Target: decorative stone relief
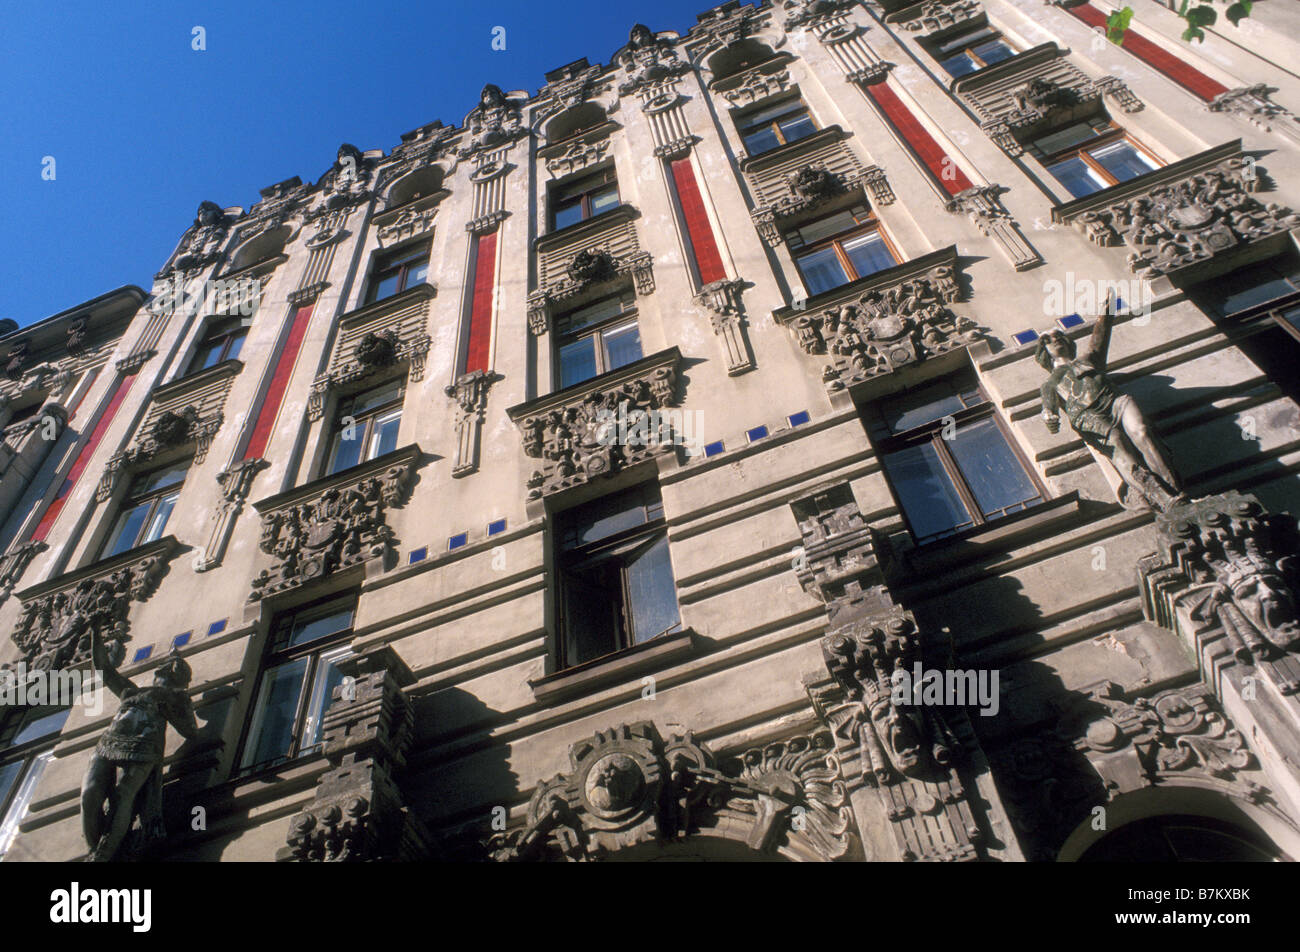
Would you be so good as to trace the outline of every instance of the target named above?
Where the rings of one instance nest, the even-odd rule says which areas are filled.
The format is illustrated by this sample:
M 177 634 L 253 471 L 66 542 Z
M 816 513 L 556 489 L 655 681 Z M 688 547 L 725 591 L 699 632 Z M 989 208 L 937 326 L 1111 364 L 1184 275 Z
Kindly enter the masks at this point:
M 411 701 L 403 690 L 417 679 L 392 648 L 385 646 L 359 657 L 342 660 L 337 665 L 349 681 L 335 688 L 321 724 L 322 752 L 331 766 L 318 782 L 312 803 L 291 819 L 287 842 L 275 855 L 278 862 L 349 862 L 410 861 L 428 858 L 427 836 L 422 825 L 406 806 L 398 782 L 413 735 L 414 714 Z
M 410 206 L 397 213 L 394 219 L 377 228 L 376 233 L 381 247 L 385 248 L 427 233 L 433 229 L 439 206 L 435 203 L 427 207 Z
M 609 289 L 619 282 L 630 279 L 638 294 L 653 293 L 655 286 L 652 255 L 641 250 L 635 228 L 628 215 L 587 229 L 582 229 L 555 243 L 544 242 L 539 245 L 539 288 L 528 297 L 528 316 L 530 328 L 535 335 L 547 332 L 549 315 L 554 308 L 578 303 L 583 299 Z
M 232 221 L 219 206 L 208 200 L 200 204 L 194 223 L 183 237 L 180 246 L 168 266 L 155 276 L 159 279 L 166 277 L 172 270 L 191 271 L 205 267 L 219 260 Z
M 1025 270 L 1042 263 L 1042 258 L 1028 242 L 1016 222 L 1002 204 L 999 196 L 1007 189 L 995 184 L 969 188 L 952 197 L 945 205 L 948 211 L 967 215 L 981 233 L 991 238 L 997 243 L 1000 250 L 1017 271 Z
M 217 475 L 222 500 L 213 514 L 211 531 L 208 540 L 195 556 L 193 566 L 196 572 L 207 571 L 221 564 L 236 522 L 250 493 L 252 483 L 258 472 L 270 466 L 263 458 L 251 458 L 239 461 Z
M 466 119 L 465 125 L 467 132 L 459 149 L 460 157 L 465 158 L 485 150 L 493 150 L 509 145 L 528 133 L 522 121 L 521 100 L 508 98 L 500 88 L 493 84 L 486 84 L 482 91 L 479 103 Z
M 1082 693 L 1064 706 L 1058 720 L 990 755 L 1012 819 L 1028 847 L 1027 859 L 1053 861 L 1069 834 L 1092 816 L 1092 811 L 1123 795 L 1155 786 L 1209 789 L 1257 806 L 1281 818 L 1282 814 L 1273 805 L 1260 768 L 1244 737 L 1222 713 L 1212 691 L 1204 683 L 1166 691 L 1147 697 L 1132 697 L 1112 681 Z
M 717 85 L 717 89 L 725 100 L 735 107 L 742 107 L 785 92 L 792 84 L 788 68 L 782 62 L 774 65 L 761 65 Z
M 521 432 L 524 453 L 540 464 L 527 481 L 528 499 L 534 499 L 617 472 L 662 453 L 675 451 L 675 437 L 670 416 L 660 412 L 677 405 L 677 385 L 680 354 L 673 348 L 593 379 L 586 385 L 511 408 L 508 413 Z
M 925 0 L 920 3 L 887 17 L 885 22 L 897 22 L 904 30 L 924 36 L 951 28 L 961 24 L 975 25 L 973 21 L 985 12 L 979 0 Z
M 847 484 L 840 483 L 791 503 L 803 542 L 801 557 L 796 563 L 796 575 L 804 589 L 827 605 L 827 630 L 822 640 L 823 655 L 833 684 L 809 689 L 816 710 L 829 723 L 851 790 L 875 791 L 874 805 L 854 803 L 862 823 L 861 809 L 878 810 L 889 822 L 899 856 L 905 860 L 969 861 L 983 858 L 984 835 L 958 770 L 970 766 L 970 747 L 977 747 L 960 708 L 946 710 L 899 688 L 903 677 L 912 678 L 926 660 L 941 678 L 946 665 L 922 656 L 922 637 L 910 612 L 895 604 L 885 583 L 893 557 L 886 540 L 866 524 Z M 958 718 L 969 741 L 958 738 L 948 718 Z
M 356 146 L 345 142 L 339 148 L 335 165 L 323 177 L 320 187 L 324 197 L 323 208 L 332 211 L 351 208 L 370 199 L 373 173 L 373 164 Z
M 1232 115 L 1245 120 L 1265 131 L 1276 131 L 1295 141 L 1300 141 L 1300 123 L 1290 110 L 1270 100 L 1270 96 L 1277 89 L 1264 83 L 1232 89 L 1217 96 L 1206 106 L 1210 111 Z
M 456 418 L 457 448 L 453 463 L 452 475 L 457 478 L 475 472 L 478 467 L 481 429 L 485 414 L 488 392 L 495 381 L 502 378 L 489 371 L 477 370 L 459 376 L 454 384 L 445 388 L 445 393 L 452 398 L 458 409 Z
M 419 451 L 413 447 L 398 455 L 388 454 L 358 473 L 351 470 L 255 504 L 262 520 L 259 548 L 272 557 L 272 565 L 256 575 L 248 601 L 254 602 L 367 562 L 382 570 L 392 552 L 393 533 L 386 521 L 386 511 L 404 504 Z
M 1300 626 L 1296 594 L 1300 587 L 1300 541 L 1294 516 L 1268 514 L 1255 497 L 1231 491 L 1188 502 L 1157 516 L 1156 527 L 1161 549 L 1139 562 L 1138 571 L 1144 594 L 1144 609 L 1149 619 L 1178 632 L 1180 611 L 1185 614 L 1198 641 L 1222 637 L 1239 663 L 1256 664 L 1300 652 Z M 1284 678 L 1283 693 L 1300 692 L 1300 684 Z
M 121 663 L 130 634 L 129 606 L 132 601 L 144 601 L 152 595 L 179 545 L 170 535 L 156 542 L 19 592 L 23 611 L 11 636 L 28 670 L 57 670 L 91 661 L 91 635 L 101 640 L 116 665 Z
M 49 548 L 45 541 L 33 540 L 14 546 L 0 558 L 0 604 L 7 600 L 14 590 L 25 571 L 35 557 Z
M 835 860 L 848 854 L 852 845 L 851 818 L 830 737 L 825 731 L 778 741 L 721 760 L 689 732 L 663 740 L 653 723 L 644 721 L 604 730 L 570 747 L 570 771 L 540 784 L 529 805 L 523 827 L 491 838 L 488 851 L 496 861 L 557 860 L 590 861 L 631 846 L 680 840 L 702 831 L 742 842 L 755 851 L 806 860 Z
M 720 343 L 723 358 L 727 364 L 729 375 L 735 376 L 754 368 L 744 333 L 744 319 L 741 294 L 746 282 L 736 279 L 717 281 L 705 286 L 695 298 L 696 304 L 709 309 L 711 326 Z
M 560 153 L 545 159 L 546 167 L 552 176 L 567 175 L 602 161 L 609 148 L 610 140 L 606 137 L 594 141 L 576 140 L 572 142 Z
M 928 255 L 899 267 L 878 274 L 875 280 L 858 286 L 851 292 L 803 310 L 787 307 L 773 313 L 777 322 L 792 330 L 804 351 L 810 355 L 827 354 L 832 358 L 821 374 L 828 390 L 837 391 L 974 342 L 981 337 L 974 322 L 953 313 L 945 306 L 959 298 L 954 250 Z
M 828 17 L 847 11 L 856 5 L 852 0 L 784 0 L 783 7 L 785 14 L 783 28 L 788 31 L 798 28 L 812 28 Z
M 416 382 L 422 379 L 431 342 L 427 329 L 428 302 L 435 292 L 433 286 L 425 284 L 412 294 L 368 305 L 340 319 L 328 367 L 313 383 L 308 399 L 307 414 L 310 420 L 318 420 L 323 413 L 326 397 L 331 390 L 350 388 L 373 376 L 398 373 L 405 368 L 407 381 Z
M 630 32 L 629 42 L 616 56 L 616 60 L 625 77 L 618 87 L 619 95 L 627 95 L 635 92 L 645 84 L 657 82 L 666 78 L 680 75 L 689 70 L 688 64 L 681 60 L 671 40 L 655 33 L 642 24 L 635 24 Z
M 1124 244 L 1131 250 L 1126 262 L 1134 273 L 1146 279 L 1168 274 L 1208 260 L 1221 252 L 1299 227 L 1300 215 L 1275 203 L 1263 204 L 1251 196 L 1258 186 L 1259 178 L 1253 160 L 1240 154 L 1239 140 L 1141 176 L 1097 194 L 1105 197 L 1088 196 L 1053 209 L 1053 219 L 1079 227 L 1093 242 L 1105 246 Z

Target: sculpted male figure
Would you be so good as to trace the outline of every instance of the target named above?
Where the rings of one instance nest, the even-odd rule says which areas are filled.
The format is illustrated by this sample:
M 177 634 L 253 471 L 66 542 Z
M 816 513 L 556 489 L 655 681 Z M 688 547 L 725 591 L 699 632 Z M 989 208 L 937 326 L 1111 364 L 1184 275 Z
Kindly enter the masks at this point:
M 1141 410 L 1131 396 L 1117 392 L 1106 372 L 1114 303 L 1112 295 L 1094 327 L 1086 354 L 1077 357 L 1075 343 L 1059 330 L 1040 337 L 1034 359 L 1050 373 L 1041 387 L 1044 420 L 1050 432 L 1059 432 L 1059 414 L 1063 410 L 1073 429 L 1088 444 L 1113 462 L 1130 490 L 1161 511 L 1187 500 L 1177 474 L 1157 437 L 1150 431 Z
M 187 688 L 191 677 L 191 667 L 175 653 L 156 670 L 153 685 L 140 688 L 117 672 L 96 632 L 91 634 L 94 665 L 103 670 L 105 685 L 121 699 L 121 705 L 109 727 L 100 738 L 83 781 L 81 799 L 83 830 L 90 852 L 87 860 L 98 862 L 113 860 L 136 817 L 140 816 L 143 833 L 148 839 L 165 836 L 162 821 L 162 767 L 166 726 L 169 721 L 187 740 L 196 737 L 199 730 Z

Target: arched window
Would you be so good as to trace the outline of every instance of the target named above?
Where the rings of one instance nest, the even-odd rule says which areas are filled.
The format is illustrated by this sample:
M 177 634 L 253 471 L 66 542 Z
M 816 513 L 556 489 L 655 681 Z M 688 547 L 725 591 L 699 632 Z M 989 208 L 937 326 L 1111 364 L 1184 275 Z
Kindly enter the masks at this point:
M 1267 862 L 1280 860 L 1279 851 L 1260 832 L 1220 820 L 1200 816 L 1172 814 L 1151 817 L 1130 823 L 1112 831 L 1091 847 L 1079 858 L 1080 862 Z

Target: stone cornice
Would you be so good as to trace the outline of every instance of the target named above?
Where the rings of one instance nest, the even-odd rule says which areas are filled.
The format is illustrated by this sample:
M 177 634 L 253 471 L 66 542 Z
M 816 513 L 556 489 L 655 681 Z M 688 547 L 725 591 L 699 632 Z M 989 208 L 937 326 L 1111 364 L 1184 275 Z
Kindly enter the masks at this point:
M 234 357 L 209 367 L 175 379 L 154 389 L 151 396 L 154 401 L 165 401 L 192 388 L 196 388 L 217 380 L 238 375 L 243 369 L 244 363 Z
M 417 466 L 423 455 L 420 445 L 412 443 L 362 464 L 337 473 L 328 475 L 261 500 L 252 504 L 255 511 L 262 515 L 287 508 L 296 504 L 319 497 L 329 490 L 343 488 L 381 474 L 391 467 L 403 467 L 412 470 Z
M 675 371 L 680 363 L 681 355 L 679 348 L 674 346 L 665 350 L 652 354 L 625 366 L 544 396 L 508 408 L 506 412 L 512 421 L 517 423 L 525 417 L 545 414 L 564 406 L 579 403 L 593 392 L 615 390 L 627 383 L 660 369 L 670 368 Z
M 911 279 L 922 277 L 936 267 L 948 267 L 953 273 L 953 286 L 949 300 L 959 300 L 960 286 L 957 282 L 958 258 L 956 244 L 946 247 L 873 274 L 806 299 L 802 308 L 787 306 L 771 312 L 778 323 L 787 325 L 800 316 L 849 302 L 869 291 L 897 285 Z

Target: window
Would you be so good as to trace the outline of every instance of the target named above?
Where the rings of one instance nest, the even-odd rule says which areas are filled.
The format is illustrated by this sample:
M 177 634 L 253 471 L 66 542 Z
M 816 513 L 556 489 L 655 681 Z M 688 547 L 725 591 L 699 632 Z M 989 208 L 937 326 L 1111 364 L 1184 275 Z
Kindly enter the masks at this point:
M 430 247 L 429 241 L 415 246 L 384 254 L 378 257 L 368 292 L 367 303 L 383 300 L 409 288 L 427 282 Z
M 1090 121 L 1073 123 L 1032 141 L 1030 150 L 1056 179 L 1076 198 L 1090 194 L 1131 179 L 1160 167 L 1160 161 L 1130 138 L 1107 118 L 1102 117 Z
M 556 518 L 560 583 L 561 645 L 560 668 L 571 667 L 640 644 L 681 628 L 662 505 L 657 484 L 649 483 L 593 501 L 562 514 Z
M 793 98 L 742 117 L 738 121 L 739 131 L 748 153 L 752 156 L 797 141 L 814 133 L 817 129 L 806 108 L 800 100 Z
M 69 708 L 56 709 L 46 708 L 28 708 L 16 713 L 7 720 L 0 735 L 0 803 L 0 858 L 6 854 L 16 837 L 19 825 L 25 817 L 36 786 L 52 755 L 54 743 L 69 714 Z
M 557 320 L 556 348 L 560 388 L 571 386 L 640 359 L 642 350 L 634 304 L 634 292 L 626 291 L 561 315 Z
M 555 187 L 551 194 L 552 228 L 557 230 L 610 210 L 620 205 L 617 183 L 613 166 L 578 178 L 568 183 Z
M 341 401 L 334 428 L 334 432 L 325 475 L 333 474 L 396 449 L 404 395 L 404 384 L 402 380 L 394 380 Z
M 856 206 L 788 231 L 786 241 L 795 257 L 796 264 L 810 295 L 815 295 L 897 264 L 899 260 L 867 206 Z
M 357 596 L 350 594 L 311 607 L 292 610 L 277 617 L 273 623 L 266 659 L 263 665 L 239 763 L 239 773 L 246 774 L 273 766 L 313 753 L 320 745 L 322 718 L 331 701 L 332 690 L 344 680 L 336 664 L 352 654 L 347 642 L 351 635 Z
M 138 475 L 132 480 L 122 504 L 120 512 L 101 553 L 101 558 L 107 558 L 160 539 L 177 500 L 191 460 L 185 460 Z
M 193 373 L 213 366 L 223 361 L 237 358 L 240 353 L 251 322 L 250 318 L 234 318 L 226 320 L 214 321 L 209 324 L 190 364 L 188 372 Z
M 1188 289 L 1188 293 L 1231 337 L 1234 344 L 1290 398 L 1300 403 L 1300 255 L 1293 252 L 1273 260 L 1246 267 Z
M 970 375 L 958 382 L 943 381 L 879 403 L 868 428 L 886 474 L 916 542 L 920 545 L 1025 509 L 1046 498 L 1035 477 L 1014 448 L 995 411 Z
M 963 32 L 934 47 L 934 55 L 944 69 L 954 78 L 959 78 L 1014 56 L 1017 51 L 994 29 L 983 27 Z

